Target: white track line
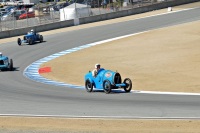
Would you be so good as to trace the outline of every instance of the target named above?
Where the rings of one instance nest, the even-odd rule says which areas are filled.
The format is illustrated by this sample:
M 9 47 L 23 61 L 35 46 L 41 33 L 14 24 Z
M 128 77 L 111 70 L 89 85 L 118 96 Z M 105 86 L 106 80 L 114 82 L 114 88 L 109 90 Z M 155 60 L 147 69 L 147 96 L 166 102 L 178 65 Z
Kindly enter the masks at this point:
M 139 119 L 152 120 L 156 120 L 154 119 L 161 120 L 188 120 L 188 119 L 195 120 L 193 119 L 199 120 L 200 118 L 200 117 L 147 117 L 131 116 L 84 116 L 68 115 L 42 115 L 26 114 L 0 114 L 1 117 L 31 117 L 38 118 L 36 117 L 41 118 L 52 118 L 69 119 L 136 119 L 141 120 Z

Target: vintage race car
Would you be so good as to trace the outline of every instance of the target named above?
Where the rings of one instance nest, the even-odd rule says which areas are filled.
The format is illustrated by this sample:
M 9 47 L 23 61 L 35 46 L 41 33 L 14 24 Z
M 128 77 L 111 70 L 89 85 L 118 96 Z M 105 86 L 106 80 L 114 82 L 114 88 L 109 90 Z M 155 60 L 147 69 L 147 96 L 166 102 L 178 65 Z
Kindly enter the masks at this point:
M 0 69 L 1 71 L 6 70 L 12 71 L 13 69 L 13 60 L 12 59 L 8 60 L 10 59 L 6 56 L 0 56 Z
M 106 70 L 102 68 L 98 71 L 98 73 L 96 77 L 94 77 L 92 76 L 92 72 L 90 71 L 86 74 L 84 78 L 85 78 L 85 87 L 87 92 L 92 92 L 94 87 L 95 88 L 104 90 L 104 92 L 108 94 L 109 93 L 113 90 L 111 89 L 117 89 L 122 88 L 126 91 L 124 92 L 130 92 L 132 88 L 132 82 L 129 78 L 125 78 L 123 82 L 122 81 L 121 76 L 118 72 L 114 72 L 110 70 Z
M 40 43 L 43 42 L 43 36 L 35 32 L 28 32 L 23 38 L 23 39 L 22 41 L 19 37 L 17 40 L 17 42 L 19 46 L 23 44 L 21 43 L 28 43 L 30 45 L 34 44 L 35 42 L 39 41 Z

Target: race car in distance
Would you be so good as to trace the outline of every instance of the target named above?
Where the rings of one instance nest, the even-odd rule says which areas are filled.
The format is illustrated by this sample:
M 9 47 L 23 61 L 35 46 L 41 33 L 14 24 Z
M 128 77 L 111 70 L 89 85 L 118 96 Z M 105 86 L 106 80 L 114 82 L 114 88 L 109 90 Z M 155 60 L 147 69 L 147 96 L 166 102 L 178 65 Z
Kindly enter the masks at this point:
M 3 56 L 0 52 L 0 70 L 2 71 L 7 70 L 12 71 L 13 69 L 13 60 L 12 59 L 8 60 L 10 59 L 6 56 Z
M 102 68 L 98 71 L 98 73 L 96 77 L 94 77 L 92 76 L 92 72 L 90 71 L 86 74 L 84 78 L 85 80 L 85 87 L 87 92 L 92 92 L 94 87 L 95 88 L 104 90 L 104 92 L 108 94 L 109 93 L 113 90 L 111 89 L 117 89 L 122 88 L 126 91 L 124 92 L 130 92 L 132 88 L 132 82 L 129 78 L 125 78 L 123 82 L 122 81 L 121 76 L 118 72 L 114 72 L 110 70 L 106 70 Z
M 39 41 L 40 43 L 43 42 L 43 36 L 35 32 L 28 32 L 23 38 L 23 39 L 22 41 L 19 37 L 17 40 L 17 42 L 19 46 L 23 44 L 21 43 L 28 43 L 30 45 L 34 44 L 35 42 Z

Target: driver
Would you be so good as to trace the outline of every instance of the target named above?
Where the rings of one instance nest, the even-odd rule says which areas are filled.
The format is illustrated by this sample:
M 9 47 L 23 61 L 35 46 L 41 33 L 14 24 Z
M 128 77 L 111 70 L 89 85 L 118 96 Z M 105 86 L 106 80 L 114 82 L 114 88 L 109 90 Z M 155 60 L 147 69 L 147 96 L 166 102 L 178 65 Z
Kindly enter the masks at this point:
M 2 57 L 2 53 L 0 51 L 0 57 Z
M 100 64 L 96 63 L 98 64 L 95 64 L 95 68 L 92 72 L 92 76 L 95 77 L 97 76 L 98 72 L 100 69 Z
M 34 34 L 35 33 L 33 29 L 32 28 L 30 33 Z

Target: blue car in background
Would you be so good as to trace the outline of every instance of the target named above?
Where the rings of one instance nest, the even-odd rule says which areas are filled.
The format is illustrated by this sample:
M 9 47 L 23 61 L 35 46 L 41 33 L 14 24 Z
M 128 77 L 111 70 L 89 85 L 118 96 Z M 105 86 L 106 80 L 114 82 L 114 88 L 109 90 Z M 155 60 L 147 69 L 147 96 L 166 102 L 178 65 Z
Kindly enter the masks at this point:
M 124 92 L 130 92 L 132 88 L 132 82 L 129 78 L 125 78 L 123 82 L 122 83 L 121 75 L 117 72 L 112 71 L 110 70 L 106 70 L 102 68 L 98 71 L 98 73 L 96 77 L 94 77 L 92 76 L 92 72 L 90 71 L 86 74 L 84 78 L 85 80 L 85 87 L 87 92 L 92 92 L 94 87 L 95 88 L 104 90 L 104 92 L 108 94 L 109 93 L 113 90 L 111 89 L 117 89 L 122 88 L 126 91 Z
M 35 32 L 28 32 L 23 38 L 23 39 L 22 41 L 19 37 L 17 40 L 18 45 L 21 46 L 23 42 L 24 43 L 28 43 L 30 45 L 34 44 L 35 42 L 39 41 L 40 43 L 43 42 L 43 36 Z
M 17 7 L 13 6 L 7 6 L 9 7 L 5 7 L 6 11 L 10 12 L 13 8 L 13 10 Z
M 0 69 L 1 71 L 6 70 L 12 71 L 13 69 L 13 60 L 12 59 L 8 60 L 10 59 L 6 56 L 1 55 L 0 58 Z

